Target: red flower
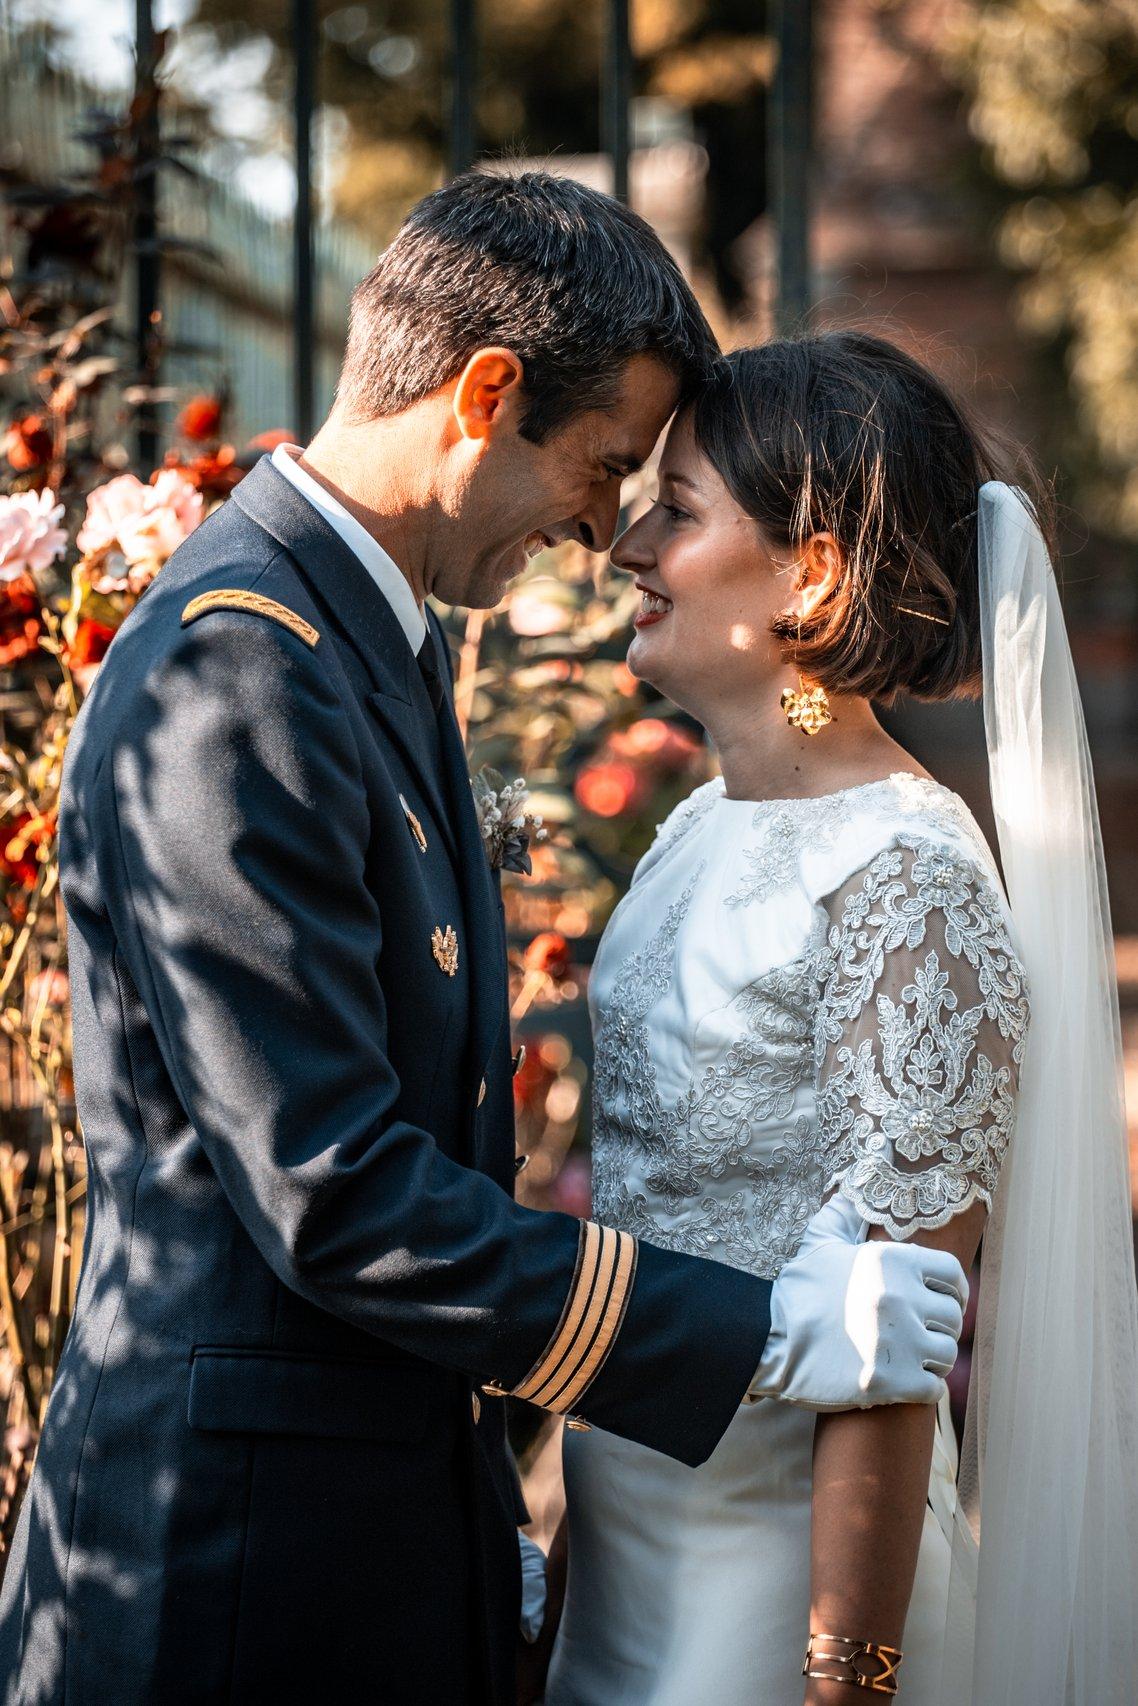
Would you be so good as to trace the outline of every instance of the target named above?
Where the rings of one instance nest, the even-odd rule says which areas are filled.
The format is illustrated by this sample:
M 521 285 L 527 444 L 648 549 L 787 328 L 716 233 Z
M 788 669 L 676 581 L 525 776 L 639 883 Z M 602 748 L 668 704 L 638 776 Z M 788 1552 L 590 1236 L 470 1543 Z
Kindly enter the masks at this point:
M 34 850 L 48 844 L 55 834 L 54 814 L 34 815 L 25 813 L 6 824 L 0 825 L 0 873 L 27 890 L 34 886 L 41 866 Z
M 571 968 L 571 956 L 566 938 L 558 932 L 540 932 L 530 943 L 525 952 L 524 965 L 528 973 L 540 972 L 556 980 L 565 979 Z
M 271 429 L 255 436 L 249 442 L 247 449 L 270 453 L 282 444 L 290 444 L 295 442 L 295 435 L 291 432 L 281 429 Z
M 46 427 L 42 415 L 29 414 L 12 421 L 4 438 L 3 449 L 12 468 L 18 472 L 25 472 L 41 466 L 51 459 L 53 444 L 51 431 Z
M 629 810 L 643 794 L 644 782 L 632 765 L 625 763 L 600 763 L 588 767 L 579 774 L 574 791 L 579 802 L 586 811 L 603 818 L 616 817 Z
M 179 415 L 177 423 L 178 430 L 185 438 L 198 442 L 216 439 L 220 431 L 223 409 L 223 405 L 218 398 L 206 395 L 199 395 L 189 400 Z
M 215 453 L 182 459 L 174 450 L 166 453 L 163 470 L 157 470 L 150 476 L 150 483 L 154 485 L 164 470 L 173 469 L 206 497 L 225 497 L 243 477 L 246 470 L 237 464 L 235 448 L 230 445 L 220 445 Z
M 0 667 L 7 667 L 27 657 L 38 648 L 42 628 L 40 600 L 31 577 L 26 575 L 0 585 Z
M 78 622 L 73 642 L 66 649 L 66 661 L 70 668 L 82 668 L 100 663 L 116 633 L 116 628 L 91 618 L 84 618 Z

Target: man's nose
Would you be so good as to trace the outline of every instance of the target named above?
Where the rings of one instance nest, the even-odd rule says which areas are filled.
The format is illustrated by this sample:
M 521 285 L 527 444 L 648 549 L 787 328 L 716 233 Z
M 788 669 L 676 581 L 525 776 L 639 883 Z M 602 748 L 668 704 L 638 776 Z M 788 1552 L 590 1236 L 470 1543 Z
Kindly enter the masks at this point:
M 603 553 L 608 551 L 613 541 L 620 512 L 620 495 L 618 490 L 607 490 L 591 501 L 575 518 L 577 536 L 586 549 L 592 552 Z

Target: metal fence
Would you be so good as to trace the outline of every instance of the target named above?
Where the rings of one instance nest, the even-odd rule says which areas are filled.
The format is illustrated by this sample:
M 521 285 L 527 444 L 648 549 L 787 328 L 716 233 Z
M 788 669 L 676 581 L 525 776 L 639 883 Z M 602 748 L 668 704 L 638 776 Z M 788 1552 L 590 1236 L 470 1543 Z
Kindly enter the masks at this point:
M 163 181 L 161 219 L 163 230 L 209 246 L 216 258 L 174 252 L 163 259 L 159 299 L 168 343 L 175 350 L 163 360 L 162 383 L 206 389 L 223 382 L 232 394 L 230 429 L 237 440 L 274 427 L 303 430 L 295 415 L 294 356 L 294 258 L 292 222 L 269 219 L 217 179 L 190 180 L 168 172 Z M 91 166 L 90 155 L 76 137 L 90 111 L 107 98 L 51 63 L 48 39 L 37 31 L 16 31 L 0 22 L 0 168 L 17 179 L 40 184 Z M 374 251 L 350 228 L 325 223 L 314 227 L 314 304 L 311 339 L 314 408 L 324 408 L 330 402 L 342 349 L 348 299 L 352 286 L 374 262 Z M 136 280 L 126 281 L 132 297 L 118 305 L 124 332 L 134 323 Z

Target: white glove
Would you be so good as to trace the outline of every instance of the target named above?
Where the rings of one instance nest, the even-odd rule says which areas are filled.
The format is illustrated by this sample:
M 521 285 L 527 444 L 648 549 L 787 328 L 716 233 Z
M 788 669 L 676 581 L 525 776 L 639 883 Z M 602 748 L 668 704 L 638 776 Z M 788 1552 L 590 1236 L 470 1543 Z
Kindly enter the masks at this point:
M 747 1399 L 777 1397 L 818 1411 L 862 1408 L 891 1403 L 937 1403 L 945 1388 L 944 1379 L 955 1363 L 968 1293 L 967 1278 L 953 1255 L 917 1245 L 863 1241 L 867 1228 L 851 1204 L 836 1194 L 808 1224 L 796 1257 L 781 1270 L 771 1294 L 771 1332 Z
M 520 1632 L 527 1643 L 532 1644 L 537 1641 L 544 1623 L 547 1593 L 546 1574 L 546 1555 L 540 1546 L 519 1530 L 518 1535 L 522 1577 L 522 1595 L 520 1619 Z

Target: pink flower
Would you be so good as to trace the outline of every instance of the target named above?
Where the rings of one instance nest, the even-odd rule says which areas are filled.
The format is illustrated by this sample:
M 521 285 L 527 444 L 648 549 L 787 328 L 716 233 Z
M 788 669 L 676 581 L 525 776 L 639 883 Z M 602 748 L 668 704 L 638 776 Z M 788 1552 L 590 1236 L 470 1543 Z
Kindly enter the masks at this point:
M 89 494 L 85 521 L 76 538 L 80 550 L 88 557 L 118 549 L 129 570 L 154 574 L 203 518 L 204 504 L 201 494 L 173 468 L 159 474 L 152 485 L 146 485 L 133 474 L 122 474 Z M 128 576 L 111 574 L 106 586 L 95 585 L 98 591 L 124 590 Z M 139 577 L 130 575 L 131 585 Z
M 62 554 L 67 542 L 65 531 L 58 525 L 64 514 L 63 505 L 56 502 L 54 493 L 47 489 L 37 492 L 23 492 L 0 496 L 0 581 L 10 581 L 29 573 L 44 572 Z

